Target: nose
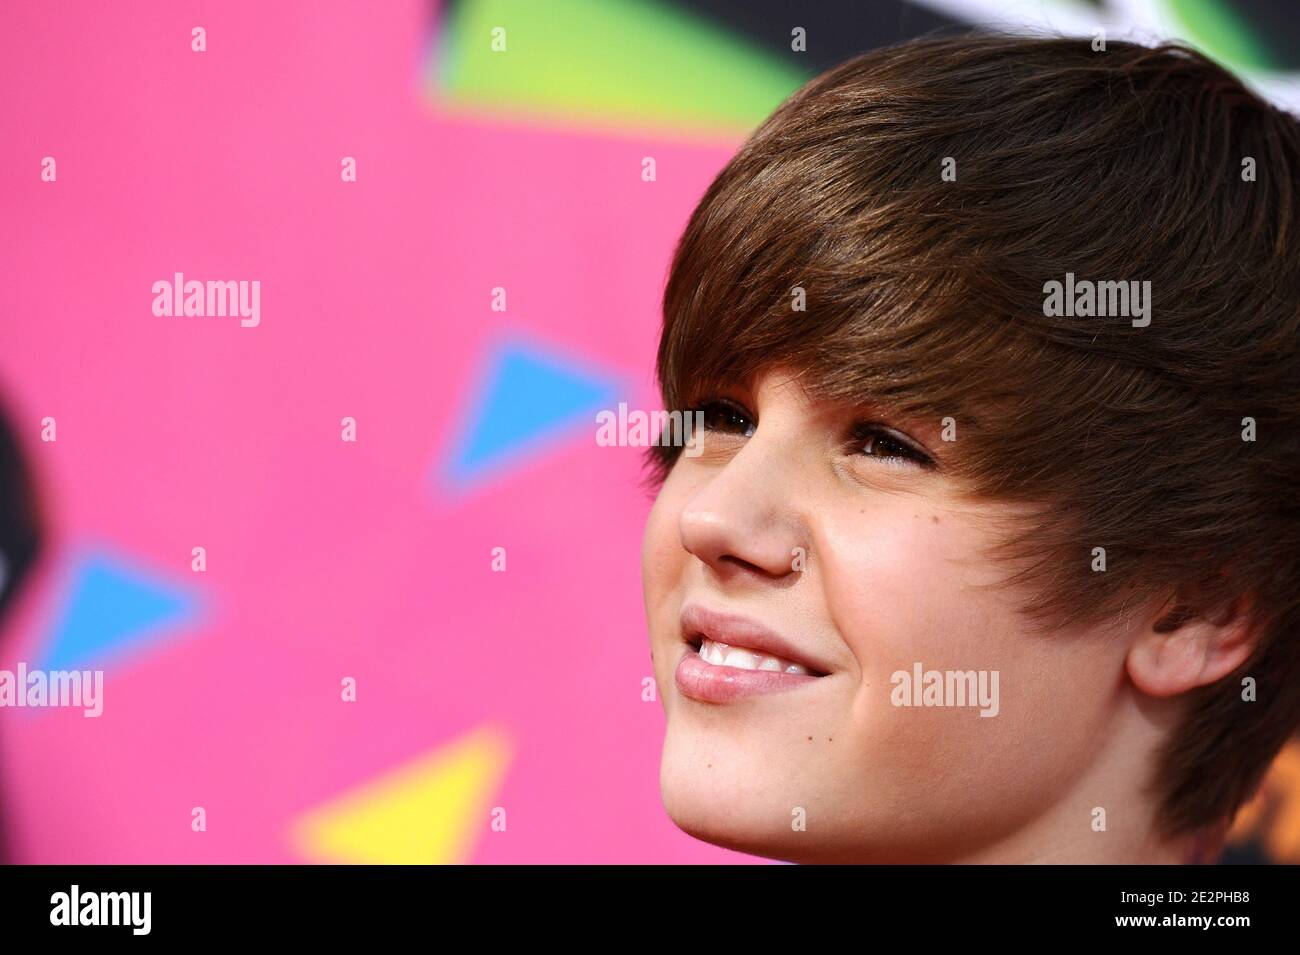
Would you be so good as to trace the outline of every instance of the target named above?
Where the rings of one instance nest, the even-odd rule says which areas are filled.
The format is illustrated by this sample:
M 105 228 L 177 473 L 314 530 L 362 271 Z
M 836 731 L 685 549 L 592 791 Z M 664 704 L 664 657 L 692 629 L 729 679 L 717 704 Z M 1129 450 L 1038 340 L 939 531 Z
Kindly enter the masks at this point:
M 807 532 L 796 500 L 797 484 L 774 443 L 767 443 L 756 433 L 733 457 L 710 474 L 691 497 L 679 516 L 679 533 L 682 546 L 723 578 L 742 576 L 778 580 L 794 573 L 799 549 L 807 553 Z

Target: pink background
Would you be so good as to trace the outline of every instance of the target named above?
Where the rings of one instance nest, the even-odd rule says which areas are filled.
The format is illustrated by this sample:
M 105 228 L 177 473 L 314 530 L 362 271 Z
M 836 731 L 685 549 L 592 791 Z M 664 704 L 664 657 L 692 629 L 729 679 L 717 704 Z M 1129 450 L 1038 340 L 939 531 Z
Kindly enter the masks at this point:
M 528 339 L 623 382 L 620 401 L 655 408 L 652 372 L 659 298 L 672 245 L 699 195 L 736 146 L 451 117 L 432 103 L 424 80 L 436 9 L 416 0 L 294 3 L 8 3 L 0 50 L 0 203 L 6 227 L 0 295 L 0 392 L 39 478 L 51 527 L 49 545 L 0 646 L 0 669 L 40 660 L 69 596 L 80 554 L 105 554 L 194 600 L 195 613 L 105 660 L 105 715 L 55 709 L 3 713 L 0 774 L 12 852 L 22 863 L 288 862 L 330 857 L 302 850 L 291 834 L 304 815 L 487 729 L 508 749 L 504 771 L 466 808 L 464 846 L 431 862 L 674 862 L 743 860 L 680 834 L 658 802 L 662 707 L 640 697 L 650 667 L 640 596 L 638 541 L 649 500 L 639 486 L 641 449 L 596 447 L 593 426 L 571 428 L 538 450 L 457 491 L 433 477 L 452 454 L 495 346 Z M 241 328 L 238 318 L 154 317 L 151 284 L 182 270 L 189 278 L 261 280 L 261 327 Z M 659 181 L 641 182 L 640 158 L 657 157 Z M 340 181 L 341 157 L 357 157 L 358 182 Z M 356 444 L 339 440 L 342 416 L 358 419 Z M 207 28 L 207 53 L 190 51 L 190 28 Z M 207 547 L 208 572 L 190 571 L 193 546 Z M 494 286 L 508 289 L 508 312 L 489 310 Z M 358 702 L 340 701 L 342 677 L 356 677 Z M 490 550 L 507 548 L 508 571 L 491 572 Z M 56 157 L 57 182 L 40 180 L 42 156 Z M 508 811 L 507 831 L 490 831 L 490 808 Z M 57 419 L 57 442 L 39 440 L 44 416 Z M 202 806 L 208 829 L 192 831 L 191 808 Z

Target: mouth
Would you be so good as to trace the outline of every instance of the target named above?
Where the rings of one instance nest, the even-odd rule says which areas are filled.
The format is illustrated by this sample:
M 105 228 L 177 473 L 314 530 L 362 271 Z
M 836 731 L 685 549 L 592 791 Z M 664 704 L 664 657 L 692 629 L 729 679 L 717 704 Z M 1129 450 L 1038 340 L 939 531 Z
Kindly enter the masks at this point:
M 707 663 L 711 665 L 752 671 L 773 672 L 811 676 L 825 676 L 825 673 L 813 671 L 808 667 L 788 659 L 747 647 L 732 645 L 699 635 L 687 640 L 687 644 Z
M 675 673 L 678 688 L 687 696 L 702 702 L 722 703 L 748 696 L 771 693 L 800 687 L 829 675 L 829 670 L 780 635 L 752 619 L 708 610 L 698 605 L 688 605 L 682 613 L 682 635 L 686 646 Z

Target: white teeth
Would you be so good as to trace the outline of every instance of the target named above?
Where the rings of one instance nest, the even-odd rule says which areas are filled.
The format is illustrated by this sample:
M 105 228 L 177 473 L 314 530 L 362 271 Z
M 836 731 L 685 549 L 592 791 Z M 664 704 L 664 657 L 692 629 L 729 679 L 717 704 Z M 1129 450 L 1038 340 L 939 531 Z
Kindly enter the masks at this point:
M 710 664 L 748 670 L 761 670 L 793 674 L 812 675 L 806 667 L 779 657 L 744 648 L 732 647 L 726 644 L 706 639 L 702 640 L 699 656 Z
M 761 659 L 761 655 L 744 649 L 734 647 L 726 652 L 723 666 L 752 670 L 757 669 Z

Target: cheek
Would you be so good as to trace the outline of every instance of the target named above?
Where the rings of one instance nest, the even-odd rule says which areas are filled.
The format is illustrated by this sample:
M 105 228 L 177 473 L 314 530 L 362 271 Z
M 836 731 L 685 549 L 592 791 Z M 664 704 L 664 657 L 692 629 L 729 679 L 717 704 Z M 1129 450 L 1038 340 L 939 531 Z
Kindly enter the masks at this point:
M 681 544 L 678 523 L 680 508 L 679 496 L 670 476 L 655 501 L 648 515 L 642 540 L 641 558 L 643 587 L 647 613 L 652 615 L 654 609 L 680 582 L 687 554 Z
M 684 581 L 689 556 L 681 544 L 678 521 L 683 496 L 678 482 L 674 482 L 671 473 L 648 515 L 643 536 L 641 557 L 644 607 L 655 676 L 665 706 L 669 705 L 673 675 L 672 669 L 680 653 L 677 632 L 681 600 L 680 590 Z
M 900 497 L 887 500 L 827 520 L 821 546 L 821 575 L 830 616 L 858 662 L 864 678 L 876 679 L 916 660 L 928 664 L 961 658 L 965 651 L 987 646 L 987 636 L 1005 629 L 997 606 L 970 589 L 972 585 L 989 579 L 976 552 L 976 540 L 952 515 Z
M 1019 774 L 1027 792 L 1068 772 L 1102 714 L 1111 679 L 1120 664 L 1097 635 L 1080 633 L 1036 633 L 1017 609 L 1026 596 L 1001 585 L 1008 571 L 984 557 L 990 542 L 973 519 L 901 498 L 877 503 L 871 511 L 838 515 L 823 543 L 822 579 L 829 613 L 859 665 L 859 678 L 850 718 L 866 750 L 901 771 L 898 779 L 926 780 L 938 799 L 945 783 L 933 779 L 936 764 L 958 770 L 966 782 Z M 899 671 L 914 675 L 916 663 L 925 671 L 984 671 L 990 692 L 996 672 L 996 716 L 979 716 L 980 707 L 897 707 L 892 697 Z M 1040 752 L 1034 740 L 1051 740 Z

